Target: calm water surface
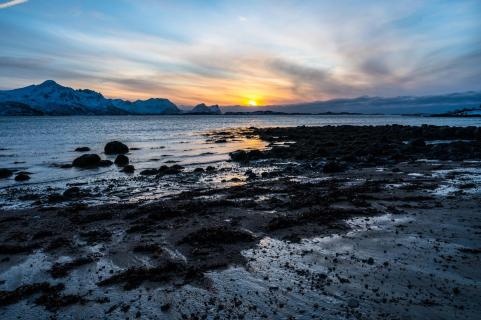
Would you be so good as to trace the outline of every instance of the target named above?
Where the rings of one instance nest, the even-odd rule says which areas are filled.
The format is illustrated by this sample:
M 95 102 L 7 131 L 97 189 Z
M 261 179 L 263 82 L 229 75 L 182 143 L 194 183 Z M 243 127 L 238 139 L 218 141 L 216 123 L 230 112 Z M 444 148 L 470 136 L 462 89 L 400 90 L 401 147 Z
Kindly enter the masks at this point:
M 321 116 L 309 115 L 235 116 L 130 116 L 72 117 L 0 117 L 0 168 L 8 168 L 32 172 L 32 179 L 21 185 L 28 185 L 56 181 L 66 181 L 80 177 L 95 175 L 108 177 L 120 175 L 116 166 L 95 170 L 61 169 L 53 165 L 69 163 L 80 154 L 73 149 L 82 146 L 91 147 L 91 152 L 100 154 L 102 158 L 113 159 L 103 154 L 103 148 L 106 142 L 113 140 L 119 140 L 136 149 L 130 152 L 129 157 L 137 169 L 157 167 L 163 164 L 176 162 L 188 166 L 199 166 L 227 161 L 229 152 L 237 149 L 262 147 L 263 143 L 259 141 L 242 141 L 223 144 L 207 143 L 204 133 L 214 130 L 241 127 L 250 127 L 338 125 L 377 125 L 394 124 L 417 125 L 425 124 L 459 126 L 481 126 L 481 118 L 433 118 L 390 116 Z M 20 184 L 11 179 L 0 180 L 0 188 Z

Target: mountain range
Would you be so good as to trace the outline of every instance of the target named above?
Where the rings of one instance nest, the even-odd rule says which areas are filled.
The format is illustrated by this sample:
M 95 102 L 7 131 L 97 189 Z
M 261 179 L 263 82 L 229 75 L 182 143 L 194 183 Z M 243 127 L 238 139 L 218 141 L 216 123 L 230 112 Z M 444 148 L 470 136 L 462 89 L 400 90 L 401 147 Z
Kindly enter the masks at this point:
M 284 105 L 277 105 L 258 107 L 249 107 L 247 111 L 268 111 L 290 113 L 350 113 L 373 114 L 438 114 L 466 108 L 480 108 L 481 102 L 481 91 L 470 91 L 461 93 L 453 93 L 441 95 L 417 96 L 377 97 L 364 96 L 350 99 L 339 99 Z M 239 112 L 246 111 L 247 107 L 238 106 L 222 107 L 225 112 Z
M 138 114 L 179 114 L 183 112 L 173 103 L 167 99 L 153 98 L 146 100 L 138 100 L 133 102 L 119 99 L 110 99 L 106 98 L 100 93 L 87 89 L 74 89 L 62 86 L 52 80 L 48 80 L 38 85 L 32 85 L 22 88 L 11 90 L 0 91 L 0 115 L 115 115 Z
M 32 115 L 164 115 L 185 113 L 190 114 L 221 114 L 222 111 L 218 105 L 208 106 L 202 103 L 196 106 L 191 110 L 181 110 L 173 103 L 167 99 L 159 98 L 131 101 L 105 98 L 101 93 L 86 89 L 74 89 L 60 85 L 51 79 L 39 84 L 17 89 L 0 91 L 0 116 Z M 450 112 L 454 110 L 474 108 L 479 108 L 481 103 L 481 91 L 470 91 L 468 92 L 426 96 L 402 96 L 390 98 L 365 96 L 351 99 L 338 99 L 286 105 L 277 105 L 258 107 L 233 106 L 223 107 L 224 110 L 232 114 L 236 112 L 255 112 L 259 114 L 263 112 L 288 113 L 330 113 L 395 114 L 434 114 Z

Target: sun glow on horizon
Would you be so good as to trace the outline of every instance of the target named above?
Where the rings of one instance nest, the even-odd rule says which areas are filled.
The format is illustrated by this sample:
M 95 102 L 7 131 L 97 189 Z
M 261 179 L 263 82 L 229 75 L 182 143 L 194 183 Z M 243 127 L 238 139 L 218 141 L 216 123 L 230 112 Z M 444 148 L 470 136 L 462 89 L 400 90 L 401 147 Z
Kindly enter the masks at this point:
M 254 100 L 250 100 L 247 102 L 248 106 L 255 107 L 258 105 L 256 101 Z

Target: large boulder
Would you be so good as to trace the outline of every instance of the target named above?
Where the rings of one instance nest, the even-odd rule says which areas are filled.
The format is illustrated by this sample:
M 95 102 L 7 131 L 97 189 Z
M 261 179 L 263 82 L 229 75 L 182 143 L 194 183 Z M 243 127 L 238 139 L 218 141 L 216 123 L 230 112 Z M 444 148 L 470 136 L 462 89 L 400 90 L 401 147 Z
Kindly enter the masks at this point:
M 108 167 L 112 165 L 113 163 L 112 161 L 108 160 L 101 160 L 99 164 L 100 167 Z
M 8 178 L 9 177 L 13 175 L 13 172 L 9 169 L 4 168 L 0 168 L 0 179 Z
M 104 149 L 105 154 L 111 155 L 116 154 L 125 154 L 129 152 L 129 150 L 128 146 L 118 141 L 112 141 L 108 143 L 107 143 Z
M 15 181 L 20 181 L 18 182 L 26 181 L 30 179 L 30 176 L 28 174 L 21 172 L 17 174 L 15 178 Z
M 101 158 L 96 154 L 85 154 L 77 158 L 72 162 L 72 166 L 82 168 L 90 168 L 97 167 L 99 166 L 101 162 Z
M 114 162 L 117 166 L 122 167 L 123 167 L 129 164 L 129 158 L 126 156 L 122 154 L 119 155 L 118 154 Z
M 158 171 L 158 174 L 163 175 L 168 175 L 181 173 L 184 168 L 182 166 L 178 165 L 174 165 L 170 167 L 164 165 L 160 167 Z
M 121 171 L 125 173 L 130 173 L 128 174 L 134 173 L 135 169 L 136 168 L 132 165 L 126 165 L 126 167 L 125 165 Z

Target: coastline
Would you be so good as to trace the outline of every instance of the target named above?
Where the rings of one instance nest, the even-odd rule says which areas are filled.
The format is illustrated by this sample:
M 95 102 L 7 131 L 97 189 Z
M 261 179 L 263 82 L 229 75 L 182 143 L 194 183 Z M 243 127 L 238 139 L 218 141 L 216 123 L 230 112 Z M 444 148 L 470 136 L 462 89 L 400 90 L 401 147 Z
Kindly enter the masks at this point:
M 28 318 L 48 318 L 52 313 L 64 317 L 81 312 L 94 318 L 155 317 L 211 317 L 215 314 L 228 318 L 294 317 L 300 319 L 320 315 L 327 319 L 350 318 L 388 319 L 452 314 L 452 318 L 476 319 L 481 277 L 476 267 L 479 262 L 481 214 L 478 208 L 480 181 L 479 162 L 463 160 L 481 160 L 477 128 L 444 128 L 391 126 L 390 134 L 378 135 L 378 127 L 270 128 L 215 132 L 212 139 L 235 135 L 248 136 L 257 135 L 272 145 L 264 151 L 252 151 L 231 154 L 243 166 L 274 169 L 260 171 L 245 169 L 246 178 L 236 185 L 194 188 L 147 203 L 88 206 L 81 197 L 61 206 L 50 203 L 23 210 L 2 210 L 0 222 L 0 315 L 7 319 L 21 312 Z M 438 140 L 442 136 L 447 143 L 431 145 L 430 140 Z M 152 183 L 164 177 L 151 177 Z

